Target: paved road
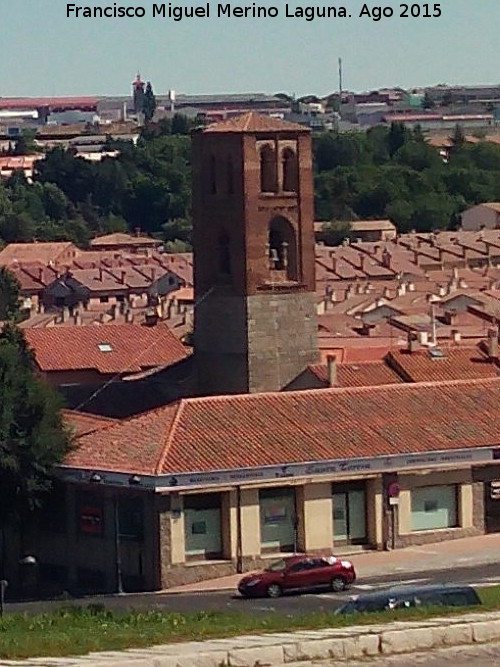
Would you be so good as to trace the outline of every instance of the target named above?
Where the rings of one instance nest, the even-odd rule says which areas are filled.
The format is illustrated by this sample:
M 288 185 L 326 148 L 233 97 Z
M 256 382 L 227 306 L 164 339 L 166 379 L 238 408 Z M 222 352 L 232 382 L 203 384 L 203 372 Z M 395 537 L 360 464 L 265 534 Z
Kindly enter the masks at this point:
M 398 583 L 437 583 L 441 582 L 468 583 L 478 586 L 500 584 L 500 563 L 424 573 L 409 574 L 406 578 L 401 575 L 385 575 L 381 577 L 360 580 L 348 591 L 341 593 L 328 592 L 286 596 L 276 599 L 243 599 L 229 591 L 210 593 L 170 594 L 164 593 L 134 594 L 119 596 L 99 596 L 73 600 L 74 604 L 86 605 L 90 603 L 103 604 L 110 609 L 152 609 L 181 612 L 216 611 L 237 612 L 247 614 L 278 613 L 292 616 L 315 611 L 331 611 L 342 604 L 352 596 Z M 23 612 L 37 613 L 59 607 L 63 604 L 59 601 L 16 604 L 6 604 L 5 613 Z
M 475 646 L 457 647 L 409 655 L 395 656 L 360 662 L 355 661 L 349 663 L 349 667 L 466 667 L 500 667 L 500 642 L 481 646 Z M 330 667 L 335 667 L 339 663 L 332 662 Z M 346 667 L 344 662 L 341 667 Z

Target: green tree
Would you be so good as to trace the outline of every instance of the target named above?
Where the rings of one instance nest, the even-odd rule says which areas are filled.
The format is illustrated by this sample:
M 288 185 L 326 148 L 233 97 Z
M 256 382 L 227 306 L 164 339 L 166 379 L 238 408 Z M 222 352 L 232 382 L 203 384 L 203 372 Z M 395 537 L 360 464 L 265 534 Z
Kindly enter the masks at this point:
M 391 123 L 388 138 L 388 145 L 389 155 L 392 157 L 409 139 L 409 131 L 403 123 Z
M 146 125 L 152 121 L 157 104 L 156 103 L 156 99 L 150 82 L 147 83 L 144 95 L 143 106 L 143 110 L 144 118 Z
M 464 145 L 466 141 L 466 137 L 463 129 L 461 125 L 457 124 L 454 129 L 452 136 L 450 137 L 452 144 L 452 150 L 455 152 L 461 149 Z
M 0 267 L 0 321 L 10 320 L 15 321 L 20 318 L 20 292 L 21 286 L 15 275 L 5 267 Z
M 0 526 L 3 532 L 7 525 L 20 521 L 21 530 L 29 519 L 31 512 L 41 505 L 53 482 L 55 466 L 61 463 L 71 447 L 71 440 L 62 423 L 59 398 L 54 390 L 37 377 L 34 355 L 28 346 L 21 330 L 8 323 L 0 334 L 0 487 L 2 491 L 2 501 L 0 505 Z

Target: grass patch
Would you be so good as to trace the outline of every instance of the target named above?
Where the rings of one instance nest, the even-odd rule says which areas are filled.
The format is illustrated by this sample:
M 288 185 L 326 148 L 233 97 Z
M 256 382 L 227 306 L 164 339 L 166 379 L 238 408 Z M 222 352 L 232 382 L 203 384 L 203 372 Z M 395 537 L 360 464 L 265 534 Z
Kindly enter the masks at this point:
M 0 621 L 0 658 L 9 659 L 50 656 L 62 656 L 84 654 L 95 651 L 105 651 L 144 647 L 157 644 L 225 637 L 248 633 L 291 632 L 295 630 L 330 628 L 335 627 L 342 628 L 352 625 L 372 625 L 398 620 L 421 620 L 438 616 L 500 609 L 500 585 L 479 590 L 483 607 L 449 608 L 423 608 L 362 615 L 340 616 L 325 613 L 309 614 L 303 616 L 269 615 L 255 616 L 217 612 L 203 612 L 190 614 L 151 612 L 110 612 L 101 605 L 78 606 L 68 605 L 53 613 L 35 616 L 7 615 Z

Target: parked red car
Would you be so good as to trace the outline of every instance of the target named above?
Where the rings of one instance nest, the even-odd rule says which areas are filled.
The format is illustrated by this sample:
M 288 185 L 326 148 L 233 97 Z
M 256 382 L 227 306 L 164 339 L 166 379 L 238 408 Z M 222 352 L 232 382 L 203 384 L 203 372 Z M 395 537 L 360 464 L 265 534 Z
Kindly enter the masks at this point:
M 324 588 L 328 588 L 334 591 L 342 591 L 356 580 L 356 574 L 353 564 L 347 560 L 341 560 L 333 556 L 315 556 L 302 555 L 298 556 L 287 557 L 272 563 L 267 569 L 246 576 L 238 583 L 238 592 L 245 597 L 267 596 L 275 599 L 286 592 Z

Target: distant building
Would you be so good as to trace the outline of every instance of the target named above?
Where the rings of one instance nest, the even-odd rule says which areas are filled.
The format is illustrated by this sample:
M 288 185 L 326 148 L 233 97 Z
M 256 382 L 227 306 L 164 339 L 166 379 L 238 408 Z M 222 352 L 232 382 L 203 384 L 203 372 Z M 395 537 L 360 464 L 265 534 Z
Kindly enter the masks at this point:
M 482 229 L 500 229 L 500 202 L 488 202 L 476 205 L 464 211 L 461 215 L 461 223 L 463 231 L 478 231 Z

